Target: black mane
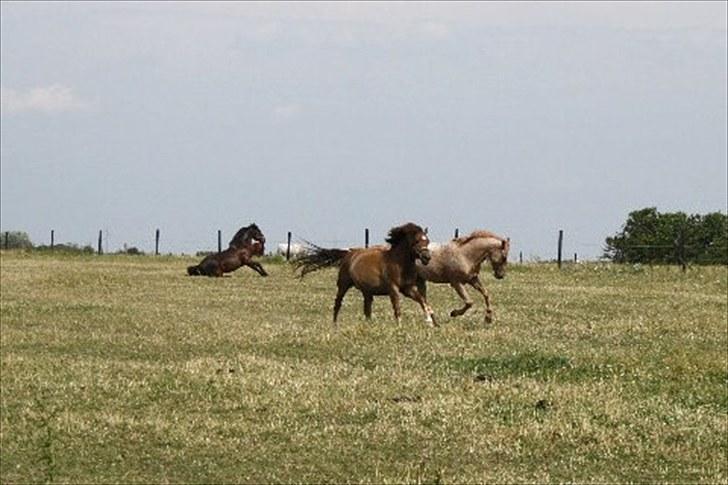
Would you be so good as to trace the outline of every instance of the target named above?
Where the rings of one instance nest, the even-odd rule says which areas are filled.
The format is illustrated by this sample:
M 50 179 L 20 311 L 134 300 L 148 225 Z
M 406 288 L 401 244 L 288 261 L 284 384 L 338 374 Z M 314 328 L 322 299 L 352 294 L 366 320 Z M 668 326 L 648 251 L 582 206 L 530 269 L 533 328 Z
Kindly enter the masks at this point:
M 231 240 L 228 246 L 238 248 L 248 243 L 251 239 L 256 238 L 254 239 L 264 240 L 264 236 L 256 224 L 253 223 L 248 226 L 242 228 L 238 230 Z
M 418 233 L 424 233 L 424 230 L 419 226 L 413 223 L 407 223 L 400 226 L 392 228 L 389 232 L 388 237 L 384 240 L 391 245 L 394 246 L 414 235 Z

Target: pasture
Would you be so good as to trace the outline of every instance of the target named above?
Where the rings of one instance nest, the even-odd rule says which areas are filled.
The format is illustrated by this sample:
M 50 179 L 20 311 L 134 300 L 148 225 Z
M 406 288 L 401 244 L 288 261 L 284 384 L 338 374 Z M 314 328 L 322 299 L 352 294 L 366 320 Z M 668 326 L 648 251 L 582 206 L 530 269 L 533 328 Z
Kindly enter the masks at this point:
M 496 323 L 484 327 L 482 299 L 470 290 L 476 304 L 464 317 L 449 318 L 449 310 L 462 305 L 450 287 L 429 285 L 428 297 L 443 327 L 427 327 L 416 303 L 404 299 L 402 324 L 395 325 L 388 298 L 375 298 L 372 323 L 364 321 L 361 295 L 354 289 L 346 296 L 336 329 L 331 324 L 336 270 L 324 270 L 297 281 L 286 263 L 263 262 L 268 279 L 244 268 L 225 278 L 188 278 L 185 267 L 200 261 L 194 257 L 74 256 L 3 251 L 0 262 L 1 310 L 0 482 L 5 483 L 50 482 L 95 483 L 343 483 L 624 482 L 725 483 L 728 479 L 728 268 L 692 267 L 684 274 L 674 267 L 639 267 L 599 264 L 567 265 L 560 271 L 552 264 L 510 265 L 505 280 L 495 281 L 488 267 L 481 276 L 493 299 Z

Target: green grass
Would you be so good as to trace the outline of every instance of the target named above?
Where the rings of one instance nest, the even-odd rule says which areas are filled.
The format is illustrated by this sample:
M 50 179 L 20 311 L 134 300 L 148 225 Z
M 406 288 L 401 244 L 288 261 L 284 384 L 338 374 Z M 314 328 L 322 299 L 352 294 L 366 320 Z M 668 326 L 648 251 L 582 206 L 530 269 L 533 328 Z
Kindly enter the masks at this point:
M 620 482 L 725 483 L 728 479 L 728 268 L 696 266 L 684 274 L 676 268 L 599 265 L 513 265 L 502 282 L 482 274 L 493 298 L 496 322 L 484 327 L 482 301 L 471 291 L 476 305 L 462 318 L 447 317 L 460 302 L 449 286 L 430 286 L 428 294 L 443 327 L 428 328 L 415 302 L 404 300 L 402 325 L 395 325 L 388 298 L 375 299 L 373 322 L 364 321 L 361 296 L 354 289 L 346 296 L 338 328 L 330 324 L 336 273 L 329 269 L 297 281 L 286 264 L 267 264 L 269 279 L 244 268 L 224 279 L 190 278 L 184 272 L 192 257 L 79 256 L 6 252 L 0 253 L 1 313 L 0 479 L 2 483 L 55 482 L 78 483 L 347 483 Z

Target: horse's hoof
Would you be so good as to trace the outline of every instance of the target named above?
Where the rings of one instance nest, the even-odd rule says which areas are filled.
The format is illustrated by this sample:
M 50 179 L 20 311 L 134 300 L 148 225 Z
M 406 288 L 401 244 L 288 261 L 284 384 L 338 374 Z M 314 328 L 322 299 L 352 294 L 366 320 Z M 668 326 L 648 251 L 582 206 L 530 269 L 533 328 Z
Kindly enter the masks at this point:
M 485 317 L 484 322 L 486 325 L 489 324 L 493 323 L 493 318 L 492 314 L 486 314 Z

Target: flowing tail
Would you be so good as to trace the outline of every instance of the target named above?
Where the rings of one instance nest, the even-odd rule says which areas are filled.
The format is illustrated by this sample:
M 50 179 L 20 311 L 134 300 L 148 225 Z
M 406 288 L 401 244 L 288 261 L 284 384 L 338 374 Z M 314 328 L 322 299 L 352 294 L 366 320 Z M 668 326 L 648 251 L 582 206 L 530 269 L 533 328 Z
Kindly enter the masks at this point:
M 198 264 L 193 266 L 188 266 L 187 271 L 188 275 L 193 276 L 199 276 L 203 274 L 201 272 Z
M 339 249 L 332 249 L 322 248 L 311 243 L 307 243 L 309 244 L 305 254 L 296 258 L 293 262 L 295 269 L 300 271 L 300 278 L 302 278 L 307 274 L 324 268 L 338 266 L 349 250 Z

